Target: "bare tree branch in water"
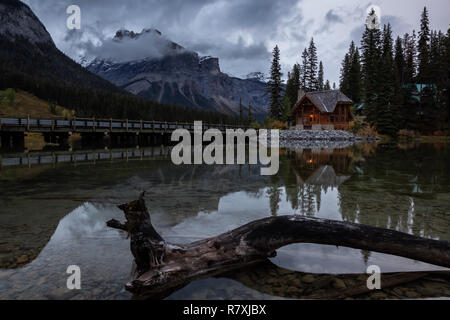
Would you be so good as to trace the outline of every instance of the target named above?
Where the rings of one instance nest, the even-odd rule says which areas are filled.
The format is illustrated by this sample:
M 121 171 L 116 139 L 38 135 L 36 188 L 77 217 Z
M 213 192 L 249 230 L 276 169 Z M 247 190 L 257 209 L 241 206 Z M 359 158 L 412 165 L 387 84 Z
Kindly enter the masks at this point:
M 287 216 L 272 217 L 254 221 L 238 228 L 220 235 L 184 245 L 177 245 L 166 242 L 152 226 L 150 215 L 144 201 L 144 193 L 138 200 L 118 206 L 125 213 L 126 222 L 122 223 L 116 220 L 106 222 L 109 227 L 124 230 L 130 235 L 130 246 L 137 268 L 137 278 L 126 285 L 127 290 L 137 295 L 152 297 L 166 296 L 170 292 L 200 278 L 215 276 L 253 264 L 265 261 L 276 254 L 275 249 L 294 243 L 312 243 L 341 246 L 378 252 L 400 256 L 450 268 L 450 242 L 427 239 L 391 230 L 359 224 L 293 215 Z

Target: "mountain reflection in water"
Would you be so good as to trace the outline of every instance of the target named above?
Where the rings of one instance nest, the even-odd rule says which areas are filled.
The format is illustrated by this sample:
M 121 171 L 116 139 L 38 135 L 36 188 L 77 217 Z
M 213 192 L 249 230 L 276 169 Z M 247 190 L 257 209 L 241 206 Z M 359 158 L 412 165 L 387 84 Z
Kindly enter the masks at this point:
M 110 158 L 97 156 L 99 151 L 92 151 L 96 156 L 86 156 L 87 162 L 29 163 L 22 161 L 15 165 L 2 166 L 0 173 L 0 299 L 47 299 L 51 298 L 76 299 L 127 299 L 131 297 L 122 287 L 131 278 L 132 257 L 129 251 L 129 241 L 124 234 L 106 227 L 105 222 L 112 218 L 123 220 L 116 205 L 136 198 L 139 190 L 147 190 L 149 207 L 155 227 L 168 242 L 186 243 L 227 231 L 253 220 L 273 215 L 298 214 L 373 225 L 437 239 L 449 240 L 450 184 L 450 150 L 448 146 L 419 145 L 411 148 L 399 148 L 393 145 L 360 144 L 345 148 L 307 148 L 283 149 L 280 155 L 280 172 L 274 177 L 261 177 L 258 165 L 205 166 L 173 166 L 167 156 L 155 158 L 154 152 L 139 151 L 139 156 Z M 279 249 L 277 257 L 270 260 L 279 267 L 305 273 L 338 274 L 365 273 L 367 265 L 378 264 L 384 272 L 398 272 L 443 269 L 407 259 L 353 249 L 310 244 L 295 244 Z M 267 282 L 256 286 L 252 279 L 255 272 L 272 280 L 270 275 L 290 274 L 291 280 L 298 275 L 269 266 L 262 266 L 222 278 L 198 280 L 172 294 L 169 298 L 301 298 L 302 294 L 292 289 L 269 290 Z M 82 272 L 82 291 L 66 290 L 66 267 L 71 264 L 80 265 Z M 3 153 L 2 161 L 12 157 Z

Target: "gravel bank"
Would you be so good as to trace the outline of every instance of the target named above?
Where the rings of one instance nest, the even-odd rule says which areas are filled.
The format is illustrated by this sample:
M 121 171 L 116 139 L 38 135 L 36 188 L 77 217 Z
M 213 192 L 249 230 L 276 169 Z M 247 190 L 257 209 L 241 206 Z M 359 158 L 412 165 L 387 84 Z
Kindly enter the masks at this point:
M 381 140 L 379 137 L 361 137 L 347 131 L 337 130 L 279 130 L 279 142 L 281 147 L 288 146 L 313 147 L 317 146 L 323 147 L 324 145 L 337 148 L 349 146 L 356 142 L 375 142 Z M 268 140 L 270 140 L 270 136 L 269 134 Z

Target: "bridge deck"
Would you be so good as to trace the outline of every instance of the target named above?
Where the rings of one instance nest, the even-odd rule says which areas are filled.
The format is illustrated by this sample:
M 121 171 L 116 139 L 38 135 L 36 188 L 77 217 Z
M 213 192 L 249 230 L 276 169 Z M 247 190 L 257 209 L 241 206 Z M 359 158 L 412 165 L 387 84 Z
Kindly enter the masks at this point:
M 111 133 L 156 133 L 158 132 L 163 133 L 170 132 L 179 128 L 183 128 L 193 132 L 195 124 L 191 123 L 165 122 L 157 121 L 129 120 L 101 119 L 90 118 L 92 119 L 75 118 L 71 120 L 61 119 L 42 119 L 26 117 L 20 118 L 0 118 L 0 132 L 41 132 L 45 133 L 49 132 L 62 133 L 82 133 L 97 132 L 102 133 L 106 132 Z M 232 125 L 216 124 L 202 124 L 203 130 L 214 128 L 223 131 L 227 129 L 236 129 L 240 128 L 245 130 L 249 127 Z

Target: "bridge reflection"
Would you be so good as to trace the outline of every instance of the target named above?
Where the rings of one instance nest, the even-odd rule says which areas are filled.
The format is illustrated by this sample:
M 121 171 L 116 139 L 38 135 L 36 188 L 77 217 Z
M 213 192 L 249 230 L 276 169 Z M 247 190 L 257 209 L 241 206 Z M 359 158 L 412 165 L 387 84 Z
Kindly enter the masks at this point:
M 72 163 L 75 165 L 78 163 L 89 162 L 93 164 L 103 161 L 118 161 L 138 160 L 169 159 L 171 147 L 160 146 L 158 147 L 138 148 L 108 149 L 65 151 L 44 151 L 20 153 L 14 153 L 0 154 L 0 168 L 5 167 L 23 166 L 28 167 L 46 164 L 52 164 L 55 166 L 59 163 Z

